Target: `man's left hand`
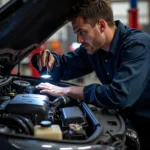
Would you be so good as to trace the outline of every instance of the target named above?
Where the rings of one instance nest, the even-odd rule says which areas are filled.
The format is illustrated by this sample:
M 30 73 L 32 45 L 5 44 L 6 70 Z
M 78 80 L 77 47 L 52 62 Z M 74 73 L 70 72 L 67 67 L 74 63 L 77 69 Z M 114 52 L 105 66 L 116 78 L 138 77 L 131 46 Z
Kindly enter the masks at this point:
M 35 87 L 38 89 L 40 89 L 40 93 L 44 93 L 49 94 L 56 97 L 61 96 L 69 96 L 73 98 L 78 98 L 76 99 L 84 100 L 83 92 L 83 88 L 85 87 L 79 86 L 63 87 L 58 86 L 48 83 L 41 83 Z
M 56 97 L 59 96 L 65 96 L 65 87 L 61 87 L 48 83 L 41 83 L 35 87 L 38 89 L 40 89 L 40 93 L 46 93 Z

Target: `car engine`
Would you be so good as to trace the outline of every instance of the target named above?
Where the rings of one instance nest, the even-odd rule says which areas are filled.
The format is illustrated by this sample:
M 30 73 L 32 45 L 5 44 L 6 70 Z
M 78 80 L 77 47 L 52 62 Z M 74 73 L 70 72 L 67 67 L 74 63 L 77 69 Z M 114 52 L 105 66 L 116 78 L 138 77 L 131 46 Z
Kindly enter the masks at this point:
M 0 79 L 0 134 L 7 134 L 25 136 L 29 136 L 33 138 L 47 139 L 52 140 L 61 140 L 64 142 L 72 144 L 100 144 L 107 145 L 123 149 L 125 149 L 129 144 L 125 142 L 129 139 L 132 139 L 132 148 L 138 147 L 138 139 L 131 136 L 132 129 L 127 133 L 125 123 L 122 116 L 115 110 L 108 110 L 100 108 L 93 106 L 89 106 L 85 103 L 77 99 L 73 99 L 69 97 L 59 96 L 61 97 L 54 97 L 50 95 L 42 94 L 34 87 L 42 82 L 50 82 L 57 85 L 62 86 L 70 86 L 70 83 L 49 81 L 45 79 L 30 77 L 22 77 L 13 76 L 9 77 Z

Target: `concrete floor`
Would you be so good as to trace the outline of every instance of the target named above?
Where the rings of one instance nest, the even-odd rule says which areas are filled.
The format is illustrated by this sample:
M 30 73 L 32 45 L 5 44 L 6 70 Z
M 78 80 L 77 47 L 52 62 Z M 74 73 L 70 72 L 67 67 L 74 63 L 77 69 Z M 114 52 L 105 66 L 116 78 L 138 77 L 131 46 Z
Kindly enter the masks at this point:
M 69 81 L 67 81 L 75 84 L 78 84 L 83 86 L 88 85 L 94 83 L 100 83 L 99 79 L 96 77 L 95 73 L 90 73 L 92 74 L 89 74 L 83 77 L 80 77 L 80 78 Z

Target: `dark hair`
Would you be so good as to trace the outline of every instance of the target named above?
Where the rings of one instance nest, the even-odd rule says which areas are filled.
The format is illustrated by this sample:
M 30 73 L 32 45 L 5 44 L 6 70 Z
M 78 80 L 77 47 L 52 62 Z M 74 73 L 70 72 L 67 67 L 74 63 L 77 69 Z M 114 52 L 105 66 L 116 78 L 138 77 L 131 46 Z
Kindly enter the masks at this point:
M 104 19 L 107 22 L 108 26 L 112 27 L 114 24 L 114 19 L 112 10 L 110 4 L 109 0 L 79 0 L 77 4 L 73 7 L 71 11 L 72 11 L 70 16 L 69 19 L 71 21 L 77 17 L 80 16 L 84 18 L 84 20 L 88 22 L 90 19 L 96 23 L 97 19 L 100 18 Z

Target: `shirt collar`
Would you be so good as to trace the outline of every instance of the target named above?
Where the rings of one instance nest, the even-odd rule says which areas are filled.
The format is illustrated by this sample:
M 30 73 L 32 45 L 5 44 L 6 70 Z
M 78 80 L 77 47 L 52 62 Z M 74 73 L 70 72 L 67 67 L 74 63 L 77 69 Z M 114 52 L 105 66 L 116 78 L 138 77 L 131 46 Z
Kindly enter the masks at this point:
M 110 46 L 109 51 L 114 54 L 116 54 L 117 50 L 119 49 L 119 45 L 121 37 L 121 35 L 124 31 L 125 30 L 125 26 L 118 20 L 116 21 L 115 22 L 117 28 L 113 39 Z

